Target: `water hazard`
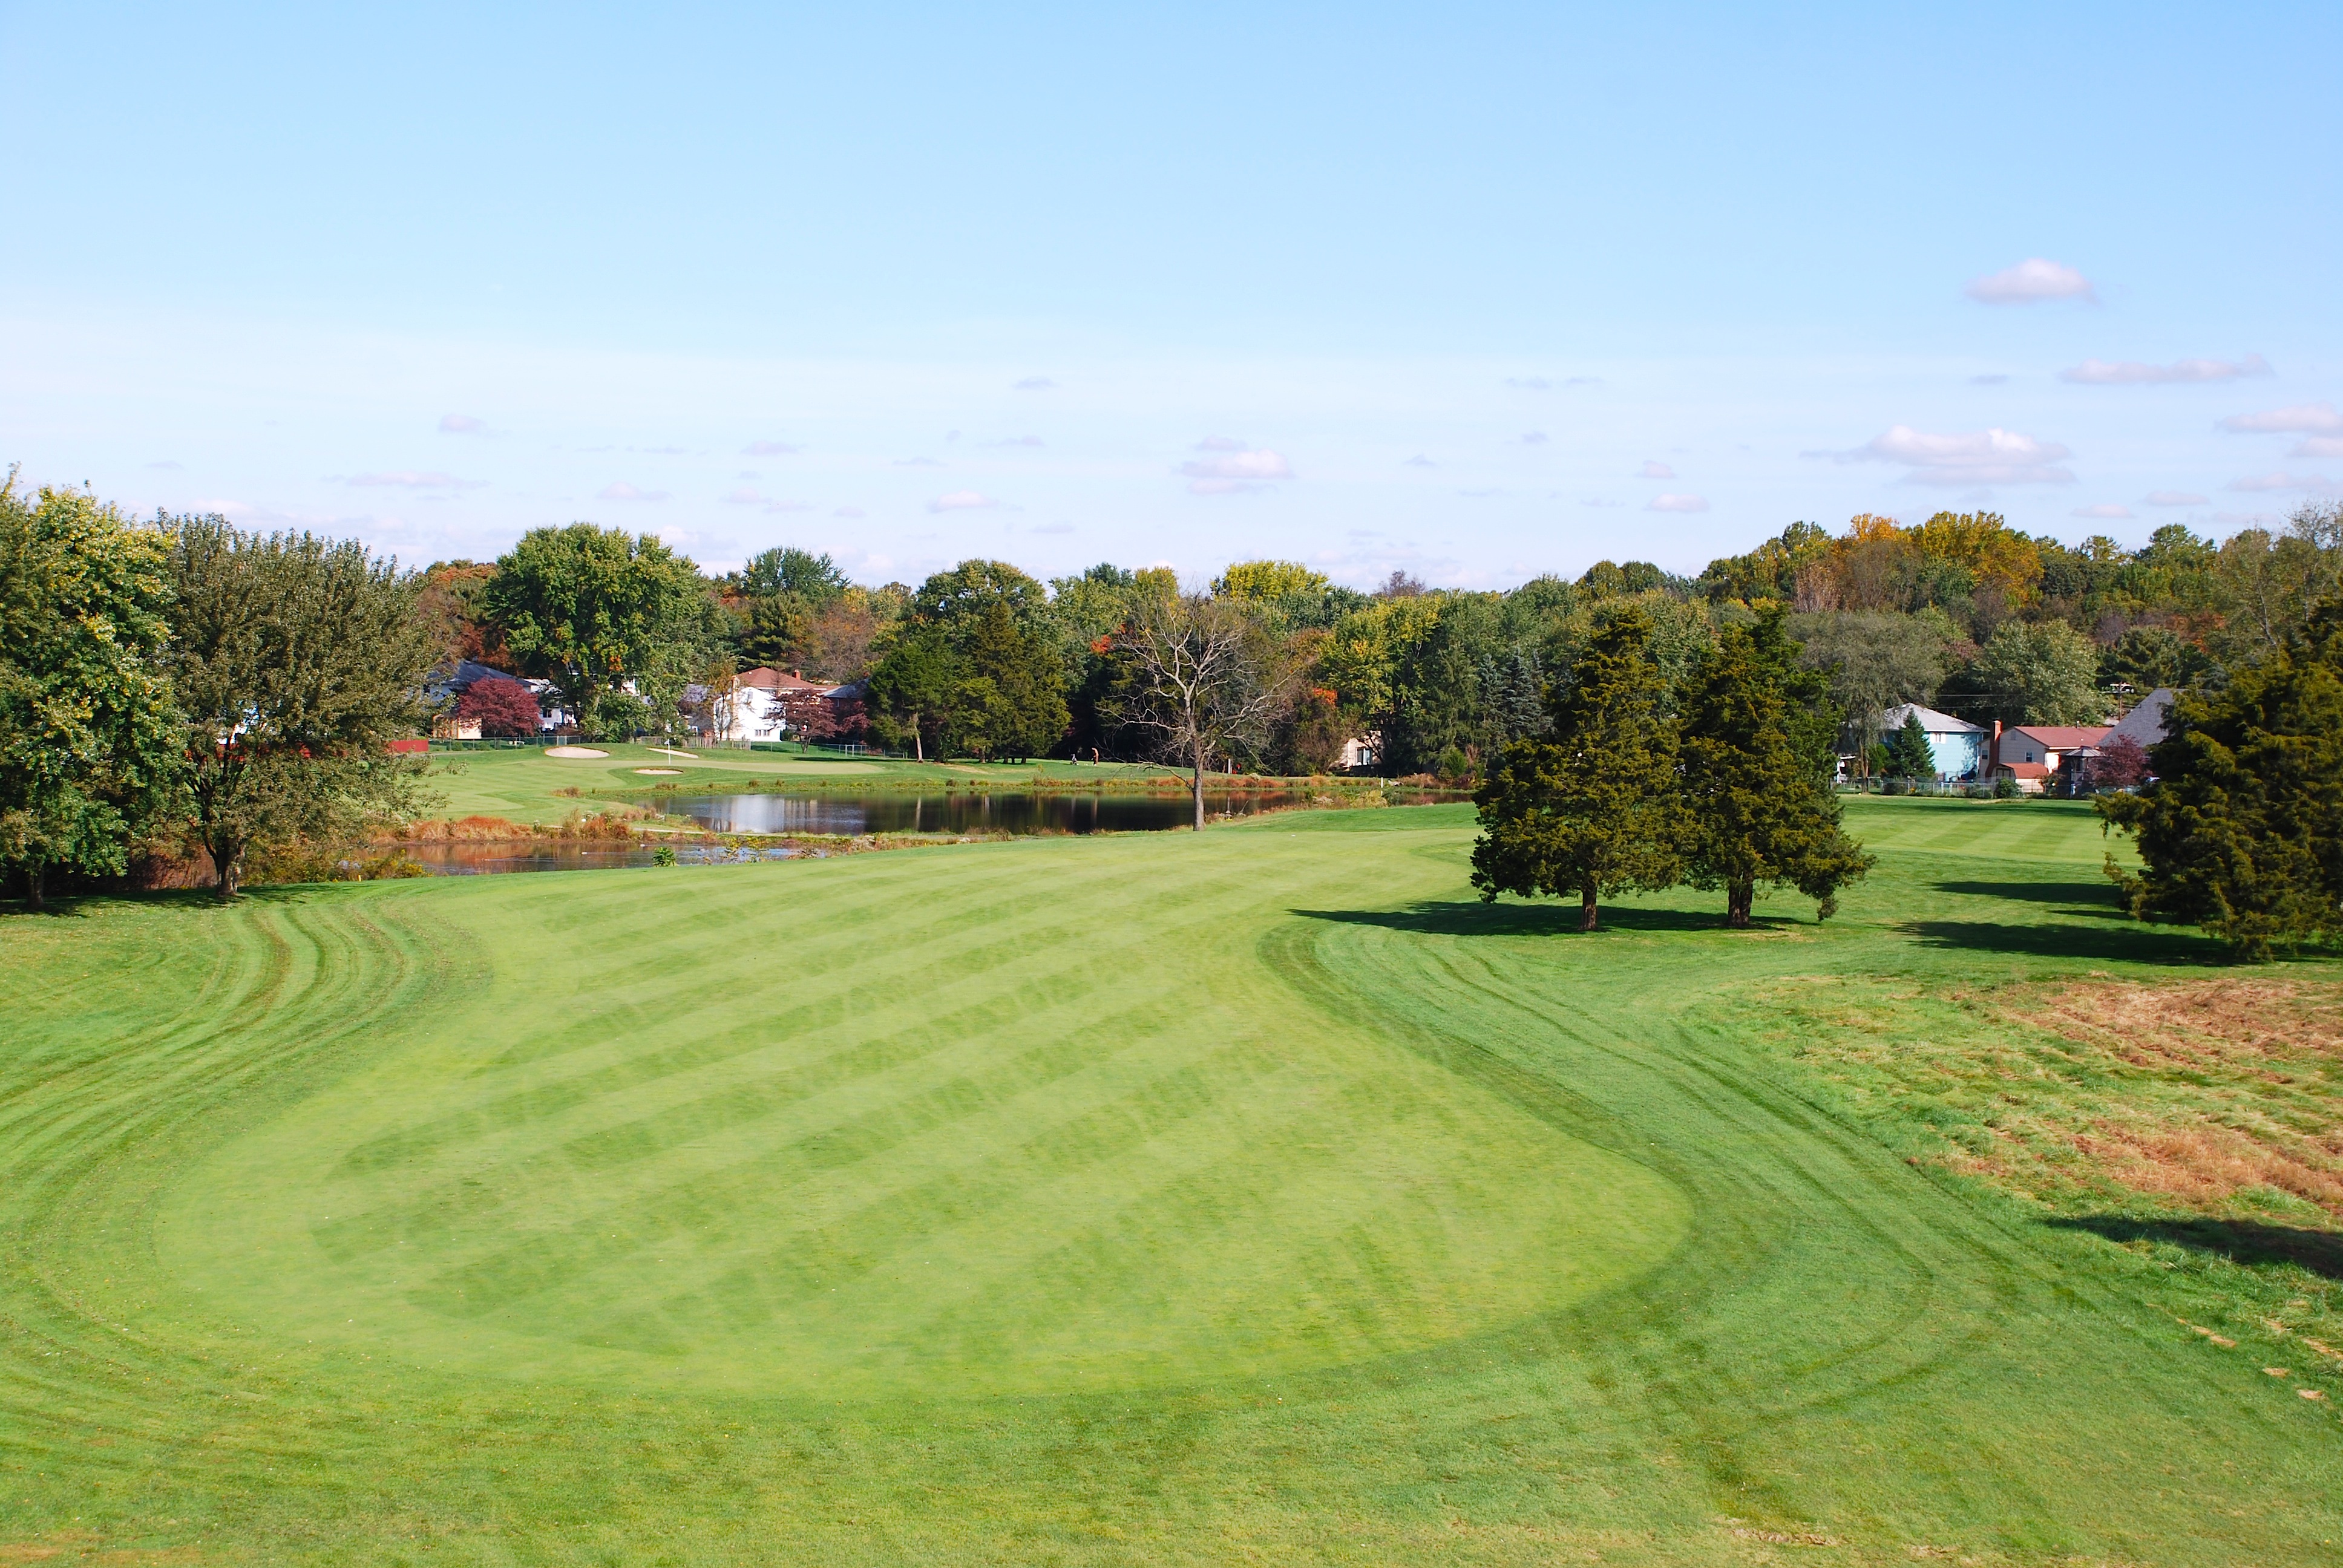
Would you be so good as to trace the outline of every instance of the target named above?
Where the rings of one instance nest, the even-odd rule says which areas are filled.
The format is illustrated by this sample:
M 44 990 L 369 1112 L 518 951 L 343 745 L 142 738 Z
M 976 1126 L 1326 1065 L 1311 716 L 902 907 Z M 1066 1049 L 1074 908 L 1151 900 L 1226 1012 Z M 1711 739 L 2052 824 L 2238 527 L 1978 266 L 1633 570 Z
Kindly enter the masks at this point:
M 1071 832 L 1168 830 L 1192 825 L 1193 805 L 1188 795 L 957 791 L 938 792 L 676 795 L 661 797 L 658 808 L 712 832 L 851 836 L 869 833 Z M 1217 818 L 1246 815 L 1303 803 L 1298 791 L 1206 791 L 1207 816 Z

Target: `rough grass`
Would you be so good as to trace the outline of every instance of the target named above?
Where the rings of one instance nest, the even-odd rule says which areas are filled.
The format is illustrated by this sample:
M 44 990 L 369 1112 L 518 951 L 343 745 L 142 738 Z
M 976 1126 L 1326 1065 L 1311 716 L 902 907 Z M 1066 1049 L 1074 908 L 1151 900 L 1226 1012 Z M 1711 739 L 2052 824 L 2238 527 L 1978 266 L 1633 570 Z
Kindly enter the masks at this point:
M 0 1559 L 481 1563 L 2324 1563 L 2343 1539 L 2336 1400 L 2314 1401 L 2322 1307 L 2298 1292 L 2249 1334 L 2237 1320 L 2283 1282 L 2330 1282 L 2301 1261 L 2237 1255 L 2191 1233 L 2127 1234 L 2128 1193 L 2173 1222 L 2228 1223 L 2208 1200 L 2126 1186 L 2060 1131 L 2087 1109 L 2065 1089 L 2020 1099 L 2032 1166 L 2072 1171 L 2071 1202 L 1956 1168 L 1975 1097 L 2029 1087 L 2000 1038 L 2038 1039 L 2097 1118 L 2298 1113 L 2310 1075 L 2288 1027 L 2233 1039 L 2198 938 L 2113 920 L 2088 819 L 2066 808 L 1893 801 L 1850 808 L 1883 864 L 1828 927 L 1786 906 L 1734 934 L 1700 894 L 1641 900 L 1582 939 L 1572 910 L 1477 903 L 1463 887 L 1470 812 L 1453 808 L 1286 816 L 1202 834 L 1045 840 L 786 864 L 351 886 L 259 894 L 233 910 L 166 898 L 0 920 Z M 2290 965 L 2274 980 L 2320 1030 L 2334 971 Z M 2301 1198 L 2280 1231 L 2322 1235 L 2327 1211 Z

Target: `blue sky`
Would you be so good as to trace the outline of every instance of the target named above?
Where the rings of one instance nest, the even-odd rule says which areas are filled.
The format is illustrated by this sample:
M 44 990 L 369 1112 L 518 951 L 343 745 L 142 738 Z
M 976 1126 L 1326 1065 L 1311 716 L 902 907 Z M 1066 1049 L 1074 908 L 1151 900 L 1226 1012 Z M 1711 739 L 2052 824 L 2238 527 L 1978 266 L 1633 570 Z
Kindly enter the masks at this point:
M 1691 570 L 1798 520 L 1988 506 L 2032 532 L 2138 540 L 2167 520 L 2221 534 L 2343 489 L 2343 178 L 2332 116 L 2343 8 L 2324 6 L 1614 7 L 461 7 L 55 6 L 0 3 L 0 177 L 15 221 L 0 256 L 0 461 L 125 502 L 358 536 L 407 561 L 495 555 L 525 528 L 582 518 L 660 534 L 713 567 L 778 542 L 825 549 L 872 582 L 983 553 L 1054 575 L 1104 559 L 1206 573 L 1232 558 L 1292 556 L 1361 585 L 1402 567 L 1442 585 L 1501 586 L 1611 556 Z

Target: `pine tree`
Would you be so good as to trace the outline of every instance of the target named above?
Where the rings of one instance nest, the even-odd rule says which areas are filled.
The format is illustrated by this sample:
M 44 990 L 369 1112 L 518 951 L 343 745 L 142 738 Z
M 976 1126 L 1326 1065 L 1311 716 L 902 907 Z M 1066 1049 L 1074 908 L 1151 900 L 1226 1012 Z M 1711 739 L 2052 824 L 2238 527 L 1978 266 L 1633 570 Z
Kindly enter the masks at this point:
M 1522 895 L 1579 893 L 1582 904 L 1581 931 L 1596 930 L 1599 900 L 1605 894 L 1672 886 L 1682 865 L 1673 733 L 1664 710 L 1665 686 L 1648 651 L 1651 626 L 1642 610 L 1629 607 L 1594 635 L 1571 668 L 1568 685 L 1552 695 L 1550 736 L 1527 736 L 1506 748 L 1476 798 L 1483 835 L 1474 847 L 1473 882 L 1486 901 L 1505 891 Z
M 1873 861 L 1842 832 L 1837 798 L 1793 741 L 1792 710 L 1784 690 L 1778 665 L 1746 628 L 1728 626 L 1697 670 L 1679 725 L 1685 808 L 1694 822 L 1688 869 L 1693 884 L 1726 891 L 1728 925 L 1746 927 L 1759 886 L 1794 886 L 1817 901 L 1817 920 L 1835 912 L 1836 890 L 1864 875 Z
M 2134 879 L 2109 868 L 2125 888 L 2134 915 L 2199 923 L 2249 961 L 2268 959 L 2273 945 L 2333 938 L 2343 926 L 2343 605 L 2328 604 L 2266 658 L 2236 671 L 2224 689 L 2179 699 L 2168 725 L 2168 737 L 2148 754 L 2157 780 L 2135 795 L 2101 796 L 2097 807 L 2104 818 L 2136 833 L 2146 873 Z
M 1893 777 L 1914 779 L 1933 778 L 1937 772 L 1933 751 L 1926 728 L 1916 714 L 1908 714 L 1906 720 L 1887 741 L 1889 775 Z

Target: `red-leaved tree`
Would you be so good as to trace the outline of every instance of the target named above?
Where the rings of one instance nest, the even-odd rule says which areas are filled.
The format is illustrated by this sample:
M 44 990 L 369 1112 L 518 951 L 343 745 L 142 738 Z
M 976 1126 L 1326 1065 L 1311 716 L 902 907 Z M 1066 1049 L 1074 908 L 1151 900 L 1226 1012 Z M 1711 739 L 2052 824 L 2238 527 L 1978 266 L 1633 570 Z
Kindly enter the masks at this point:
M 459 719 L 478 720 L 483 737 L 530 737 L 539 732 L 540 714 L 537 699 L 521 681 L 499 677 L 488 677 L 474 681 L 459 697 L 456 711 Z

